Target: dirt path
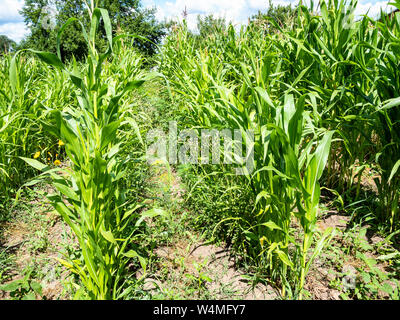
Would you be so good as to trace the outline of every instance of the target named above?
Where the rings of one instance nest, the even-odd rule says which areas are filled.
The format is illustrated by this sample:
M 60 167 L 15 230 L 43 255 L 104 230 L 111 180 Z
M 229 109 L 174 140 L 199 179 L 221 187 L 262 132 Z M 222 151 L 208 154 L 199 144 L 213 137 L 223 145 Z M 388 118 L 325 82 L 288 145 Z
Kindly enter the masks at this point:
M 245 272 L 236 266 L 229 250 L 222 245 L 210 244 L 197 233 L 188 228 L 175 232 L 168 244 L 160 246 L 154 249 L 154 256 L 153 273 L 146 275 L 144 281 L 144 288 L 152 298 L 181 299 L 276 299 L 278 295 L 273 288 L 267 285 L 259 284 L 254 287 L 246 277 Z M 167 197 L 170 204 L 183 204 L 183 198 L 186 192 L 179 176 L 176 171 L 163 164 L 152 165 L 152 174 L 153 190 L 158 198 Z M 172 219 L 171 224 L 180 224 L 181 207 L 172 208 Z M 143 276 L 142 271 L 137 274 L 139 278 Z
M 12 211 L 12 219 L 1 226 L 3 233 L 0 244 L 0 250 L 8 254 L 10 261 L 10 271 L 4 276 L 6 281 L 2 284 L 8 284 L 16 280 L 26 279 L 25 284 L 36 282 L 40 284 L 41 290 L 41 294 L 35 296 L 42 299 L 56 299 L 69 297 L 68 291 L 63 283 L 69 273 L 60 265 L 56 259 L 62 257 L 61 252 L 66 252 L 66 250 L 76 248 L 73 243 L 70 231 L 67 225 L 63 222 L 61 218 L 49 205 L 46 195 L 54 191 L 50 186 L 46 185 L 27 193 L 25 198 L 20 200 L 20 202 Z M 6 299 L 10 297 L 10 292 L 0 291 L 0 299 Z M 17 288 L 12 294 L 23 295 L 24 290 Z

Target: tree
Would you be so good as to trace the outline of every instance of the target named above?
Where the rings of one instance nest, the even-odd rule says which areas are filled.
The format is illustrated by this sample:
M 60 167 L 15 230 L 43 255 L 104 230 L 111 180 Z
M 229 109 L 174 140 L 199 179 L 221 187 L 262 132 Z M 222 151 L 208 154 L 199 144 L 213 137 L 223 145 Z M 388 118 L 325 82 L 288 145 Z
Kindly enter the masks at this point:
M 226 22 L 225 18 L 216 18 L 211 14 L 202 18 L 199 14 L 197 17 L 197 28 L 199 32 L 199 34 L 201 38 L 205 38 L 210 35 L 215 33 L 216 31 L 220 32 L 221 30 L 222 32 L 226 31 Z
M 291 6 L 291 4 L 287 5 L 282 5 L 280 4 L 276 6 L 273 5 L 271 0 L 269 0 L 268 10 L 264 13 L 260 11 L 255 15 L 252 16 L 250 20 L 250 24 L 262 26 L 268 32 L 276 32 L 277 30 L 269 20 L 269 19 L 273 19 L 281 28 L 295 26 L 297 21 L 297 8 Z
M 0 54 L 7 53 L 14 50 L 16 46 L 16 44 L 13 40 L 9 39 L 6 35 L 0 35 Z
M 21 12 L 27 25 L 30 29 L 31 33 L 23 43 L 23 47 L 29 47 L 41 50 L 56 52 L 56 42 L 57 34 L 63 24 L 71 17 L 77 17 L 83 24 L 87 30 L 90 18 L 86 6 L 86 1 L 82 0 L 25 0 L 25 4 Z M 165 29 L 163 24 L 157 22 L 155 18 L 155 8 L 151 9 L 143 9 L 139 0 L 102 0 L 97 1 L 99 6 L 108 10 L 114 34 L 119 33 L 124 33 L 140 35 L 151 41 L 136 39 L 131 44 L 146 54 L 151 55 L 155 53 L 157 49 L 157 44 L 165 34 Z M 83 37 L 81 27 L 77 21 L 68 26 L 63 35 L 61 43 L 61 51 L 63 58 L 69 58 L 73 56 L 78 59 L 82 59 L 87 51 L 86 42 Z M 104 33 L 99 32 L 97 43 L 100 46 L 105 45 L 106 42 Z M 53 19 L 48 12 L 56 14 Z M 99 29 L 104 32 L 102 28 Z

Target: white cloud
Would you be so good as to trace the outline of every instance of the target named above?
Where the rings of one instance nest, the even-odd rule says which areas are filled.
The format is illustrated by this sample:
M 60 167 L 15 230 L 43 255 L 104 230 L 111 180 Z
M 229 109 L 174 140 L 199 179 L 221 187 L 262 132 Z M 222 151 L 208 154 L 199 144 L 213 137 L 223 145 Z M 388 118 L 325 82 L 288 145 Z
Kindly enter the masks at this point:
M 247 2 L 249 7 L 252 9 L 257 10 L 262 10 L 260 11 L 266 10 L 269 4 L 269 1 L 267 0 L 248 0 Z M 275 6 L 279 5 L 283 5 L 285 6 L 291 4 L 297 3 L 299 1 L 283 0 L 272 0 L 272 4 Z
M 23 6 L 25 0 L 0 0 L 0 34 L 5 35 L 14 41 L 19 42 L 23 37 L 29 33 L 23 21 L 23 17 L 19 13 Z
M 23 20 L 19 12 L 22 8 L 24 3 L 24 0 L 0 0 L 0 24 L 5 23 L 15 22 L 19 22 Z
M 156 0 L 142 0 L 142 3 L 145 8 L 157 7 L 156 18 L 161 21 L 167 19 L 182 20 L 182 13 L 186 6 L 188 13 L 187 21 L 190 29 L 195 30 L 197 22 L 197 15 L 203 15 L 212 14 L 217 17 L 224 17 L 227 21 L 231 21 L 237 25 L 247 23 L 249 17 L 259 11 L 266 11 L 269 1 L 267 0 L 168 0 L 164 1 Z M 16 41 L 20 41 L 28 32 L 19 13 L 23 6 L 25 0 L 0 0 L 0 34 L 4 34 Z M 369 9 L 368 15 L 375 18 L 379 15 L 381 7 L 385 11 L 391 11 L 395 8 L 387 5 L 389 1 L 369 0 L 360 0 L 355 13 L 357 15 L 366 14 Z M 280 5 L 297 4 L 299 0 L 272 0 L 273 5 Z M 303 3 L 308 2 L 313 0 L 303 0 Z M 313 1 L 317 4 L 318 0 Z
M 232 22 L 241 22 L 240 15 L 246 8 L 246 0 L 221 0 L 217 1 L 213 0 L 205 0 L 201 1 L 195 0 L 177 0 L 175 1 L 167 1 L 162 7 L 162 14 L 168 19 L 182 19 L 182 13 L 186 7 L 188 15 L 187 20 L 189 29 L 194 29 L 196 25 L 197 15 L 204 15 L 212 13 L 215 17 L 224 17 L 228 20 L 232 20 Z
M 201 15 L 212 14 L 219 17 L 225 17 L 227 21 L 231 21 L 236 24 L 246 23 L 248 18 L 259 11 L 266 11 L 269 1 L 267 0 L 201 0 L 166 0 L 162 5 L 152 0 L 143 0 L 144 7 L 157 7 L 156 19 L 161 20 L 168 19 L 182 20 L 182 13 L 186 6 L 188 13 L 187 21 L 189 28 L 194 29 L 196 25 L 197 14 Z M 368 13 L 369 16 L 374 17 L 378 16 L 381 8 L 386 11 L 392 11 L 393 7 L 387 5 L 389 1 L 364 0 L 360 0 L 354 14 L 359 15 Z M 294 7 L 300 0 L 272 0 L 272 5 L 287 5 L 292 4 Z M 318 1 L 314 0 L 314 7 L 317 7 Z M 303 0 L 303 3 L 310 2 L 313 0 Z
M 385 12 L 390 12 L 394 10 L 395 9 L 393 6 L 389 6 L 388 3 L 390 2 L 386 1 L 379 1 L 373 4 L 372 3 L 368 3 L 368 1 L 360 1 L 358 4 L 357 8 L 355 11 L 355 15 L 369 14 L 367 15 L 371 17 L 375 18 L 379 17 L 381 10 L 381 9 Z
M 195 0 L 167 0 L 163 5 L 156 5 L 158 10 L 156 14 L 157 19 L 162 20 L 167 19 L 182 20 L 182 14 L 186 6 L 188 15 L 187 20 L 188 26 L 191 30 L 195 28 L 197 21 L 197 15 L 203 15 L 212 14 L 217 17 L 224 17 L 229 21 L 236 23 L 243 23 L 247 21 L 247 16 L 243 16 L 244 12 L 248 12 L 250 8 L 248 5 L 247 0 L 201 0 L 203 1 Z M 146 0 L 142 3 L 148 7 L 154 6 L 155 2 L 151 0 Z
M 17 22 L 15 23 L 9 23 L 1 24 L 0 27 L 0 34 L 5 35 L 11 39 L 17 42 L 18 42 L 24 38 L 25 36 L 29 34 L 29 28 L 28 30 L 23 22 Z

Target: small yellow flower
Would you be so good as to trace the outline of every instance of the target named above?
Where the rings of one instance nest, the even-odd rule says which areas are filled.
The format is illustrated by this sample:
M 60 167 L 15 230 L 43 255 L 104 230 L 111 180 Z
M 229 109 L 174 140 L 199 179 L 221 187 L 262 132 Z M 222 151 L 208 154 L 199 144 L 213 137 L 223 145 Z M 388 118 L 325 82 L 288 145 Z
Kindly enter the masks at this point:
M 62 165 L 61 164 L 60 160 L 55 160 L 54 163 L 54 165 L 58 166 Z
M 59 140 L 58 145 L 61 146 L 65 145 L 63 141 L 61 140 Z
M 38 151 L 34 154 L 33 158 L 36 159 L 40 156 L 41 152 L 39 151 Z
M 163 164 L 163 161 L 159 159 L 155 160 L 151 165 L 155 165 L 154 166 L 158 165 Z

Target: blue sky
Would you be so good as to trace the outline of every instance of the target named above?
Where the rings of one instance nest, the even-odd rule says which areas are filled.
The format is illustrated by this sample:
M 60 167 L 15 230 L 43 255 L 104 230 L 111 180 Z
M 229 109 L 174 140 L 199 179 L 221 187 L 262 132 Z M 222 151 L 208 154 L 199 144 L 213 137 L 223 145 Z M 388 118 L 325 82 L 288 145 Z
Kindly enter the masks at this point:
M 268 0 L 142 0 L 143 7 L 157 7 L 156 17 L 160 20 L 169 19 L 181 19 L 181 14 L 186 5 L 188 13 L 188 26 L 194 30 L 196 23 L 197 14 L 204 15 L 212 13 L 217 16 L 224 17 L 228 20 L 236 24 L 246 23 L 248 17 L 260 10 L 262 11 L 266 9 L 268 4 Z M 24 24 L 23 19 L 18 12 L 23 6 L 25 0 L 0 0 L 0 34 L 5 34 L 10 38 L 18 42 L 29 32 Z M 369 16 L 376 16 L 379 12 L 381 7 L 385 11 L 393 9 L 387 5 L 389 1 L 373 0 L 360 0 L 355 14 L 364 14 L 369 10 Z M 273 0 L 272 4 L 296 4 L 299 0 Z

